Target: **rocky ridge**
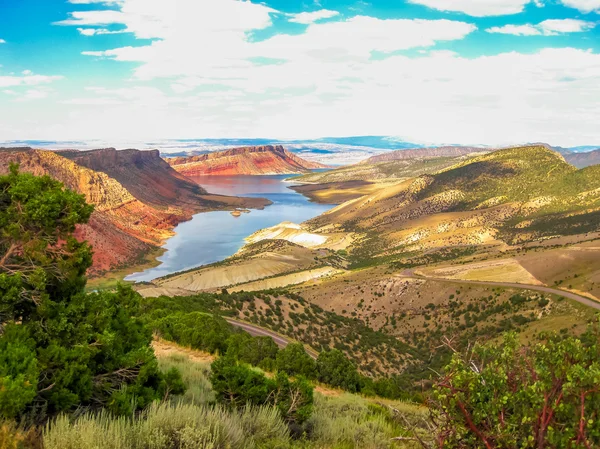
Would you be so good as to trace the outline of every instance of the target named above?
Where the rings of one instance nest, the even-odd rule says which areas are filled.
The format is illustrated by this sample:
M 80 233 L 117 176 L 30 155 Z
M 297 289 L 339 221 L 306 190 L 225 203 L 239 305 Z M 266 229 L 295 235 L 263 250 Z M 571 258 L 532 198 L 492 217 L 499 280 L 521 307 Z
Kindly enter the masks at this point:
M 194 156 L 169 158 L 165 160 L 179 173 L 189 176 L 216 175 L 262 175 L 306 173 L 313 169 L 326 168 L 323 164 L 307 161 L 286 150 L 283 146 L 265 145 L 267 146 L 244 147 Z
M 425 158 L 450 157 L 466 156 L 475 153 L 486 153 L 494 150 L 492 149 L 478 147 L 456 146 L 444 146 L 442 147 L 406 149 L 393 151 L 370 157 L 370 158 L 362 162 L 364 164 L 371 164 L 381 162 L 412 159 Z

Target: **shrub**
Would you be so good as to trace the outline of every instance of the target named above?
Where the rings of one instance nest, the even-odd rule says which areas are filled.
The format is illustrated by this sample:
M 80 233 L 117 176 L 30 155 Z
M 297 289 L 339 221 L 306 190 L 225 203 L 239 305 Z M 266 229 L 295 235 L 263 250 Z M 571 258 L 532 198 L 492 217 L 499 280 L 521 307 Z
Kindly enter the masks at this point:
M 279 349 L 271 337 L 255 337 L 247 340 L 243 343 L 239 351 L 238 357 L 240 361 L 259 367 L 268 371 L 274 371 L 276 360 Z
M 390 439 L 399 435 L 400 430 L 381 413 L 375 412 L 370 408 L 365 400 L 359 397 L 350 395 L 344 395 L 339 397 L 328 397 L 318 396 L 315 402 L 315 411 L 310 419 L 306 424 L 311 442 L 317 447 L 329 447 L 384 449 L 399 447 Z
M 271 405 L 277 407 L 286 421 L 300 423 L 306 420 L 312 412 L 313 394 L 313 386 L 305 379 L 301 377 L 291 382 L 284 372 L 278 372 L 274 379 L 267 378 L 264 374 L 258 372 L 230 357 L 221 357 L 211 364 L 211 374 L 210 379 L 218 401 L 233 408 L 239 408 L 246 404 L 259 405 Z
M 300 343 L 293 343 L 288 345 L 283 349 L 278 352 L 276 359 L 276 366 L 277 370 L 293 376 L 300 375 L 313 380 L 316 376 L 316 366 L 315 362 L 306 352 L 304 346 Z
M 194 449 L 216 449 L 227 448 L 236 449 L 260 447 L 270 444 L 274 447 L 284 447 L 289 439 L 287 426 L 281 419 L 277 410 L 271 407 L 245 407 L 238 411 L 231 411 L 219 406 L 213 407 L 186 405 L 180 403 L 153 405 L 140 415 L 130 419 L 114 417 L 107 413 L 87 414 L 73 420 L 63 415 L 50 422 L 44 429 L 43 438 L 45 449 Z
M 9 175 L 0 178 L 0 418 L 21 418 L 36 422 L 43 421 L 47 415 L 80 407 L 97 408 L 105 406 L 118 413 L 131 413 L 134 407 L 142 407 L 170 392 L 179 391 L 181 386 L 174 371 L 166 378 L 160 374 L 151 346 L 152 335 L 139 319 L 139 295 L 129 288 L 119 286 L 115 292 L 85 293 L 86 271 L 91 265 L 92 253 L 87 243 L 80 243 L 73 236 L 76 225 L 87 223 L 94 206 L 86 205 L 84 197 L 66 189 L 58 182 L 47 176 L 38 177 L 19 173 L 13 165 Z
M 466 356 L 455 354 L 444 375 L 437 383 L 435 390 L 439 412 L 444 418 L 440 436 L 446 448 L 473 447 L 514 447 L 527 448 L 550 447 L 598 447 L 600 443 L 600 422 L 596 418 L 600 410 L 600 389 L 597 384 L 600 377 L 600 331 L 591 329 L 582 339 L 571 337 L 555 337 L 528 347 L 519 345 L 516 334 L 507 334 L 502 345 L 490 344 L 476 347 L 473 353 Z
M 351 392 L 357 392 L 360 388 L 360 377 L 356 367 L 341 351 L 336 349 L 329 351 L 324 351 L 319 354 L 317 361 L 317 377 L 319 381 L 331 386 L 338 387 Z
M 192 312 L 190 313 L 178 313 L 172 314 L 157 320 L 150 323 L 150 327 L 154 329 L 164 338 L 168 340 L 173 341 L 181 345 L 205 351 L 211 353 L 225 353 L 227 349 L 227 341 L 232 333 L 231 327 L 226 320 L 219 316 L 200 312 Z
M 214 402 L 215 396 L 209 380 L 210 370 L 210 362 L 190 362 L 190 359 L 182 355 L 172 354 L 166 357 L 162 357 L 158 359 L 161 371 L 166 372 L 175 369 L 180 373 L 186 388 L 184 394 L 177 399 L 186 404 L 205 405 Z

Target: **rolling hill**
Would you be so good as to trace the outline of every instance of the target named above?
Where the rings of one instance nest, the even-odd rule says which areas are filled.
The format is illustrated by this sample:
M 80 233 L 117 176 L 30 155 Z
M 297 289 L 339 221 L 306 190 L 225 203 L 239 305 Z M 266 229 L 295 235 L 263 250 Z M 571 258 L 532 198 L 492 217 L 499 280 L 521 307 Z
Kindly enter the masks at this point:
M 372 182 L 387 181 L 394 181 L 403 180 L 424 174 L 433 173 L 452 166 L 465 160 L 468 156 L 455 156 L 451 157 L 411 158 L 398 160 L 380 161 L 370 162 L 364 161 L 358 164 L 337 168 L 333 170 L 308 174 L 298 177 L 293 178 L 293 181 L 303 184 L 321 184 L 337 182 L 360 181 Z
M 318 351 L 332 345 L 346 353 L 367 375 L 401 374 L 408 389 L 428 383 L 432 369 L 437 370 L 447 362 L 451 354 L 440 342 L 446 337 L 461 349 L 478 340 L 489 340 L 507 330 L 518 331 L 522 341 L 531 341 L 539 332 L 549 330 L 583 333 L 595 310 L 561 295 L 561 291 L 592 299 L 600 297 L 600 171 L 600 167 L 574 168 L 559 154 L 542 145 L 506 149 L 487 154 L 452 158 L 452 164 L 431 173 L 385 183 L 368 183 L 375 191 L 344 203 L 326 213 L 300 225 L 285 223 L 260 231 L 247 238 L 248 245 L 231 258 L 219 263 L 157 280 L 154 285 L 142 286 L 141 294 L 198 297 L 226 289 L 217 301 L 234 317 L 255 323 L 299 340 Z M 231 296 L 244 294 L 244 304 L 240 307 L 229 304 Z M 345 325 L 359 326 L 362 339 L 352 340 L 358 328 L 350 330 Z M 340 183 L 336 187 L 343 191 L 348 184 Z M 309 311 L 302 301 L 312 305 Z
M 421 176 L 383 189 L 377 192 L 344 204 L 306 223 L 306 227 L 316 233 L 333 228 L 361 234 L 361 238 L 353 245 L 353 253 L 360 258 L 380 256 L 391 257 L 406 252 L 475 245 L 496 245 L 500 247 L 517 243 L 529 242 L 555 235 L 566 235 L 598 231 L 600 212 L 600 167 L 596 166 L 578 170 L 569 164 L 558 154 L 544 147 L 521 147 L 499 151 L 467 160 L 438 174 Z
M 440 147 L 422 148 L 403 149 L 384 153 L 379 155 L 373 156 L 363 162 L 363 163 L 368 164 L 390 161 L 418 159 L 425 159 L 443 157 L 455 157 L 464 156 L 476 153 L 486 153 L 493 150 L 483 147 L 453 146 L 444 146 Z
M 313 169 L 326 168 L 322 164 L 307 161 L 286 150 L 283 146 L 265 145 L 267 146 L 244 147 L 194 156 L 169 158 L 165 159 L 175 170 L 187 176 L 218 175 L 262 175 L 306 173 Z

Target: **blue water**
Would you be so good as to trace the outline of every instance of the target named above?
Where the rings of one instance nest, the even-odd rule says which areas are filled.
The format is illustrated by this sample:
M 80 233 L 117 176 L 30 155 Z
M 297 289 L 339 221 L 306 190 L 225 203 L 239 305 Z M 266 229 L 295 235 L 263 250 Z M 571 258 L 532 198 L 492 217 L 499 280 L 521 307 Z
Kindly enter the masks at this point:
M 284 221 L 299 223 L 319 215 L 334 206 L 311 203 L 307 198 L 288 188 L 292 183 L 283 181 L 290 175 L 279 176 L 207 176 L 192 178 L 211 193 L 239 196 L 268 198 L 274 203 L 263 210 L 253 210 L 248 214 L 243 214 L 239 217 L 233 217 L 228 211 L 201 213 L 194 216 L 192 220 L 178 225 L 175 229 L 176 235 L 169 239 L 162 248 L 168 250 L 158 259 L 161 263 L 159 266 L 128 276 L 127 281 L 150 281 L 156 278 L 202 265 L 223 260 L 237 252 L 244 244 L 244 238 L 261 229 L 272 226 Z

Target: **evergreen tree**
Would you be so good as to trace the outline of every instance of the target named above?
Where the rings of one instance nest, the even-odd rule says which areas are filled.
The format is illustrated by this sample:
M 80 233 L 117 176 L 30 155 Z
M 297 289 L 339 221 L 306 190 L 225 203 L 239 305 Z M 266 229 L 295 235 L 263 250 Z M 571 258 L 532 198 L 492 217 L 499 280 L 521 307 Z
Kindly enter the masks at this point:
M 129 288 L 119 287 L 116 292 L 85 293 L 86 273 L 92 262 L 92 248 L 73 237 L 76 225 L 86 223 L 94 208 L 87 204 L 84 197 L 64 188 L 62 184 L 46 176 L 37 177 L 19 173 L 16 166 L 12 166 L 9 174 L 0 178 L 0 418 L 28 417 L 38 422 L 47 415 L 80 407 L 90 408 L 107 407 L 116 412 L 130 413 L 133 406 L 141 407 L 169 392 L 178 392 L 183 388 L 175 373 L 170 373 L 171 385 L 162 377 L 150 344 L 152 335 L 139 319 L 139 296 Z

